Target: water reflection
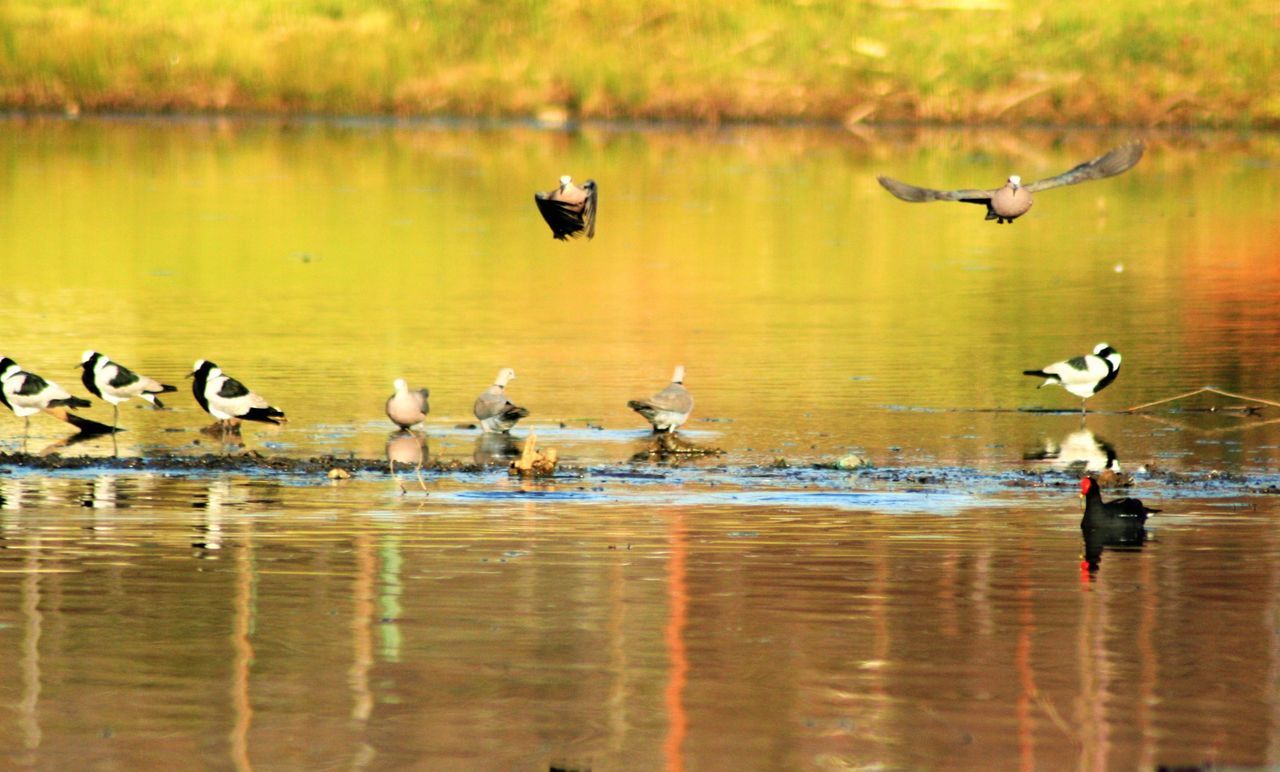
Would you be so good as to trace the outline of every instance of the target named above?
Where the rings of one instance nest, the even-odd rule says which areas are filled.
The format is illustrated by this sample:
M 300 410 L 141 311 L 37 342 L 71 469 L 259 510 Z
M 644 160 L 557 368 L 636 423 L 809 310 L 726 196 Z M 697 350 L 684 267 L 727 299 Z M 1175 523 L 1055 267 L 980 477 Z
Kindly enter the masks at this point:
M 1035 451 L 1024 454 L 1024 460 L 1044 461 L 1053 469 L 1072 471 L 1078 473 L 1098 473 L 1105 472 L 1120 473 L 1121 469 L 1115 448 L 1111 443 L 1096 435 L 1086 426 L 1082 425 L 1079 429 L 1072 431 L 1059 442 L 1046 438 L 1042 439 L 1042 447 Z
M 403 494 L 406 489 L 396 470 L 397 465 L 414 469 L 417 481 L 422 490 L 427 490 L 423 477 L 422 468 L 429 454 L 428 441 L 425 433 L 412 430 L 401 430 L 390 433 L 387 438 L 385 451 L 390 473 L 397 481 Z
M 76 479 L 65 489 L 24 479 L 19 498 L 42 506 L 4 513 L 0 573 L 22 577 L 0 585 L 0 609 L 10 608 L 13 628 L 0 627 L 16 656 L 0 660 L 0 676 L 14 686 L 15 721 L 0 725 L 0 741 L 29 750 L 31 766 L 61 767 L 89 752 L 69 740 L 111 730 L 117 738 L 167 737 L 179 729 L 206 749 L 206 760 L 233 767 L 294 766 L 306 757 L 351 766 L 361 759 L 387 765 L 534 767 L 571 762 L 609 768 L 748 767 L 768 756 L 780 767 L 964 765 L 1017 757 L 1026 768 L 1139 767 L 1198 756 L 1210 745 L 1242 763 L 1274 764 L 1277 700 L 1267 675 L 1278 666 L 1269 628 L 1270 590 L 1280 552 L 1270 500 L 1162 539 L 1159 560 L 1112 560 L 1080 590 L 1076 573 L 1051 554 L 1073 555 L 1058 505 L 1021 491 L 1011 507 L 958 506 L 944 515 L 862 509 L 715 506 L 624 506 L 531 497 L 465 507 L 426 500 L 409 516 L 377 480 L 322 488 L 324 505 L 310 509 L 317 486 L 270 487 L 230 478 L 223 485 L 158 477 L 108 536 L 85 537 L 85 525 L 114 511 L 81 506 L 89 485 L 107 502 L 141 483 L 123 474 L 113 482 Z M 180 762 L 190 747 L 147 742 L 145 759 Z M 140 759 L 139 746 L 110 740 L 113 759 Z M 189 703 L 192 692 L 225 695 L 207 705 Z M 1234 677 L 1230 702 L 1213 687 Z M 1205 552 L 1251 559 L 1204 562 Z M 102 702 L 103 680 L 110 680 L 112 704 Z M 17 481 L 0 479 L 6 499 Z M 1208 612 L 1226 624 L 1205 627 Z
M 1140 524 L 1125 524 L 1115 526 L 1091 528 L 1081 528 L 1084 545 L 1083 556 L 1084 564 L 1091 576 L 1099 570 L 1104 549 L 1115 551 L 1140 551 L 1148 539 L 1146 528 Z
M 507 433 L 499 433 L 483 432 L 476 438 L 473 456 L 474 463 L 485 466 L 507 466 L 512 460 L 520 455 L 521 451 L 516 438 Z

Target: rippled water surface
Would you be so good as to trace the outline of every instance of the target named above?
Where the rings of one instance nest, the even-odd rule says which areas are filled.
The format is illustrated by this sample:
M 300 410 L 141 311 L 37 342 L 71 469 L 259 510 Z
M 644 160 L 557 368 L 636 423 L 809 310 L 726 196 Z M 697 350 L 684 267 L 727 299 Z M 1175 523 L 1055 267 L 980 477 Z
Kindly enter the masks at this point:
M 124 405 L 121 435 L 75 442 L 63 422 L 0 413 L 0 451 L 136 457 L 217 453 L 383 458 L 389 434 L 381 406 L 396 376 L 432 388 L 432 412 L 424 428 L 431 458 L 468 462 L 503 457 L 468 427 L 472 399 L 504 365 L 518 371 L 509 394 L 533 413 L 517 432 L 560 450 L 566 474 L 548 483 L 520 483 L 494 471 L 426 475 L 425 491 L 374 472 L 336 483 L 302 475 L 0 468 L 0 757 L 7 766 L 121 768 L 201 765 L 242 768 L 547 768 L 1148 767 L 1164 763 L 1280 764 L 1280 560 L 1273 498 L 1258 491 L 1277 480 L 1280 408 L 1202 396 L 1143 415 L 1123 409 L 1208 386 L 1280 402 L 1280 143 L 1275 136 L 1152 135 L 1142 164 L 1118 179 L 1047 192 L 1015 225 L 984 223 L 978 206 L 902 204 L 877 186 L 876 173 L 957 188 L 1052 175 L 1129 138 L 1129 134 L 587 128 L 579 132 L 379 123 L 0 120 L 0 352 L 80 394 L 78 360 L 89 347 L 181 388 L 162 413 Z M 1137 477 L 1128 492 L 1159 508 L 1145 545 L 1107 545 L 1097 572 L 1084 571 L 1074 473 L 1110 465 Z M 212 438 L 183 378 L 196 358 L 210 358 L 289 413 L 285 427 L 245 426 L 242 447 Z M 685 439 L 726 452 L 681 463 L 631 460 L 649 441 L 626 401 L 659 390 L 679 362 L 697 403 Z M 600 183 L 600 221 L 594 242 L 555 243 L 529 199 L 563 172 Z M 1081 419 L 1076 398 L 1019 374 L 1106 341 L 1125 355 L 1121 375 Z M 873 461 L 877 474 L 815 469 L 855 450 Z M 84 414 L 109 423 L 111 408 L 98 403 Z

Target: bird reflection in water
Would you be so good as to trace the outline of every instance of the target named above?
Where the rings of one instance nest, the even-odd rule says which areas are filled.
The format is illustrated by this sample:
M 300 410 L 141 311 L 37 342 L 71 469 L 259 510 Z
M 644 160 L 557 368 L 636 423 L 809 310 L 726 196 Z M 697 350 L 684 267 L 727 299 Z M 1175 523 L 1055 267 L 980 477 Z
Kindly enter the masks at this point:
M 475 463 L 482 466 L 507 466 L 513 458 L 520 456 L 521 452 L 516 439 L 509 434 L 505 433 L 482 432 L 476 441 L 473 457 Z
M 428 490 L 423 477 L 422 468 L 428 455 L 427 437 L 422 433 L 409 430 L 402 430 L 389 433 L 386 444 L 386 452 L 390 472 L 399 486 L 402 494 L 408 493 L 404 483 L 396 473 L 397 464 L 403 467 L 413 467 L 420 487 L 424 492 Z
M 1121 470 L 1116 450 L 1112 444 L 1104 439 L 1095 435 L 1086 425 L 1070 433 L 1059 443 L 1047 438 L 1043 440 L 1041 449 L 1023 454 L 1024 461 L 1046 461 L 1052 468 L 1062 470 L 1073 470 L 1080 473 L 1110 473 L 1118 475 Z
M 1144 524 L 1149 515 L 1161 511 L 1146 506 L 1137 498 L 1124 498 L 1103 502 L 1100 487 L 1096 479 L 1090 476 L 1081 480 L 1081 497 L 1084 503 L 1081 527 L 1084 549 L 1082 568 L 1086 569 L 1091 580 L 1099 568 L 1104 549 L 1135 551 L 1142 549 L 1148 537 Z

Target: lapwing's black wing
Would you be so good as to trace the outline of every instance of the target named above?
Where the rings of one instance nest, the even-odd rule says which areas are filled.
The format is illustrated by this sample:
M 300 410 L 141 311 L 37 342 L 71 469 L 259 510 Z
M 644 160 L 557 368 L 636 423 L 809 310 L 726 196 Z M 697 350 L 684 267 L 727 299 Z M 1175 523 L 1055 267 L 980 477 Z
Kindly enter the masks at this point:
M 967 189 L 946 191 L 919 187 L 884 176 L 878 176 L 878 181 L 887 190 L 899 199 L 910 202 L 953 201 L 986 205 L 997 190 L 983 190 Z
M 1080 164 L 1064 173 L 1034 182 L 1024 186 L 1027 191 L 1033 193 L 1058 187 L 1115 176 L 1133 167 L 1141 158 L 1145 149 L 1144 142 L 1135 140 L 1112 150 L 1101 156 Z

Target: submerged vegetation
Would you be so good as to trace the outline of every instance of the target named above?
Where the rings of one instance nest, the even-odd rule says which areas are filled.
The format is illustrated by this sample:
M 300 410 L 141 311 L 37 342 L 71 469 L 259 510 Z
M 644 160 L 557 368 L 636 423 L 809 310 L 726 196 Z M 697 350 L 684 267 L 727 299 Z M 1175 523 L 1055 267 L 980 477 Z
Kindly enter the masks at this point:
M 1101 5 L 1083 0 L 799 0 L 688 4 L 665 0 L 493 0 L 257 0 L 212 4 L 196 0 L 13 0 L 0 6 L 0 103 L 10 109 L 68 111 L 231 111 L 511 117 L 636 119 L 1023 122 L 1280 127 L 1280 14 L 1271 0 L 1145 2 L 1121 0 Z

